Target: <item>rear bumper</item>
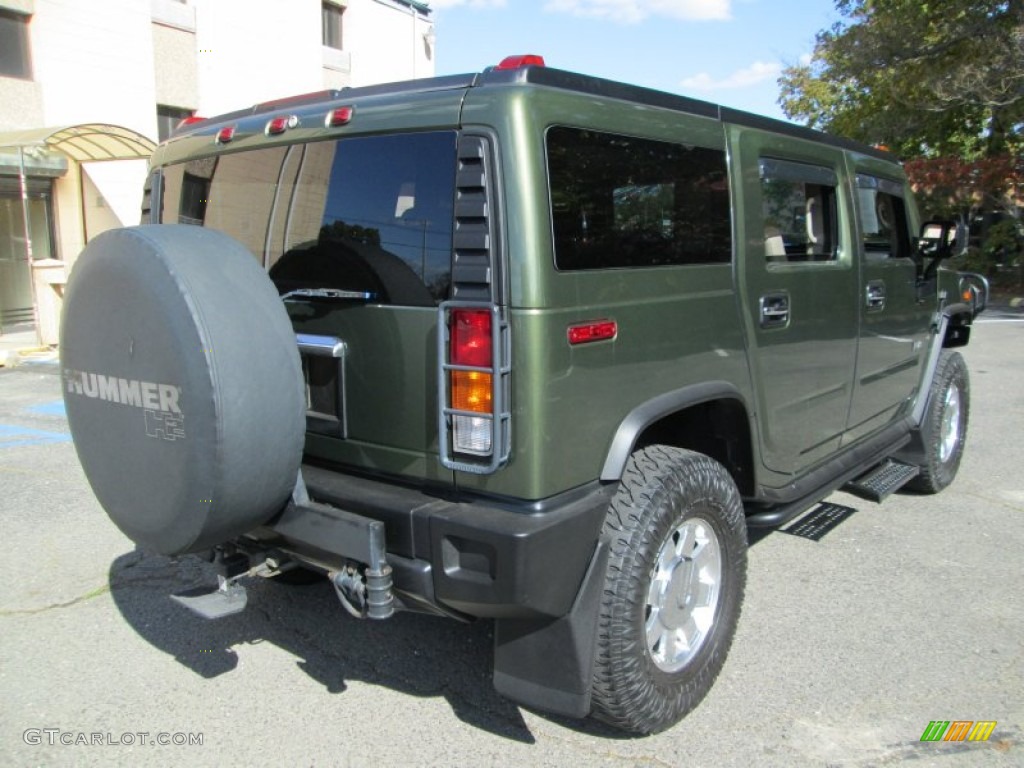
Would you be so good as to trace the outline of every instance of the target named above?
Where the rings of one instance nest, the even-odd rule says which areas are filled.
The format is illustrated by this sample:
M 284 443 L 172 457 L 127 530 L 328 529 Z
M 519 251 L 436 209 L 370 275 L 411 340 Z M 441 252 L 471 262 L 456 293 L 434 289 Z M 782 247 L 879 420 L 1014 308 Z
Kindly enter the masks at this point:
M 570 612 L 597 546 L 605 511 L 615 486 L 596 483 L 537 503 L 519 503 L 480 499 L 445 499 L 423 491 L 304 465 L 303 475 L 311 500 L 384 523 L 387 561 L 392 568 L 395 592 L 404 607 L 464 616 L 527 619 L 557 618 Z M 339 537 L 345 535 L 343 524 L 321 514 L 272 521 L 260 535 L 273 537 L 275 546 L 301 559 L 328 567 L 340 566 L 345 559 Z

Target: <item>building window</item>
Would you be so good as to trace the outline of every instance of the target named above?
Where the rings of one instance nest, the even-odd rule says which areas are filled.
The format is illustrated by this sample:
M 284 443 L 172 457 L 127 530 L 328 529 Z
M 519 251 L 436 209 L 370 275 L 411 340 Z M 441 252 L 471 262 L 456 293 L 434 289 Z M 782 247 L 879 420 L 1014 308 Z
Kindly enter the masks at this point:
M 341 50 L 343 48 L 342 23 L 344 8 L 329 2 L 322 2 L 322 42 L 323 46 Z
M 177 127 L 181 120 L 193 115 L 195 111 L 164 105 L 157 105 L 157 117 L 158 139 L 161 142 L 165 141 L 173 132 Z
M 0 76 L 28 79 L 32 77 L 29 41 L 29 17 L 21 14 L 0 10 Z

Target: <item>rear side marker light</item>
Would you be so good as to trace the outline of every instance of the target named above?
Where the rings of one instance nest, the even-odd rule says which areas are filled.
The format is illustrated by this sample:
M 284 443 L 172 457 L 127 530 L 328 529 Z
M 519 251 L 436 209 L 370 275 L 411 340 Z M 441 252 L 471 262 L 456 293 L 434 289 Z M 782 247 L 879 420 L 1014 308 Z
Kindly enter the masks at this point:
M 617 322 L 609 320 L 601 320 L 569 326 L 567 333 L 569 345 L 577 345 L 613 339 L 617 337 Z
M 354 113 L 354 108 L 350 106 L 346 106 L 332 110 L 327 114 L 325 122 L 325 127 L 337 127 L 346 125 L 352 120 Z
M 222 144 L 226 144 L 232 141 L 236 130 L 235 126 L 228 126 L 219 130 L 216 137 L 216 143 Z
M 288 116 L 280 116 L 273 118 L 267 123 L 266 130 L 266 135 L 278 135 L 284 133 L 287 129 L 296 127 L 298 124 L 298 117 L 293 114 Z
M 515 55 L 507 57 L 500 62 L 495 69 L 500 70 L 514 70 L 524 68 L 530 66 L 545 66 L 545 61 L 541 55 L 527 54 L 525 55 Z

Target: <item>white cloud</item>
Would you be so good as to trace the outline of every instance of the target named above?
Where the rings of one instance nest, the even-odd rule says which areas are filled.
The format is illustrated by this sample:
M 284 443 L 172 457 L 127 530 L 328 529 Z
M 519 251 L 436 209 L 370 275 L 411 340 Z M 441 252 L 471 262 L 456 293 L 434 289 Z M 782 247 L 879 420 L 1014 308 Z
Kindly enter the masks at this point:
M 768 62 L 756 61 L 749 66 L 735 71 L 720 79 L 716 79 L 707 73 L 702 73 L 683 79 L 680 84 L 684 88 L 696 91 L 710 91 L 742 88 L 777 79 L 781 74 L 783 67 L 780 62 Z
M 429 5 L 433 10 L 449 8 L 460 6 L 467 6 L 473 8 L 485 8 L 504 7 L 506 4 L 506 0 L 430 0 Z
M 544 8 L 547 12 L 558 13 L 567 13 L 577 16 L 601 19 L 621 23 L 638 23 L 652 16 L 666 17 L 681 20 L 727 20 L 731 18 L 731 0 L 548 0 Z

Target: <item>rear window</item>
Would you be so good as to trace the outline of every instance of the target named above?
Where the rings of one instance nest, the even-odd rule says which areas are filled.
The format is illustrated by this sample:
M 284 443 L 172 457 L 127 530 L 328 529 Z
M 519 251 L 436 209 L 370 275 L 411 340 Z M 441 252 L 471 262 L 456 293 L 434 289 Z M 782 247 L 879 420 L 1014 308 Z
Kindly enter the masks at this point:
M 456 153 L 456 133 L 442 132 L 364 137 L 247 151 L 173 165 L 164 168 L 164 202 L 161 221 L 200 225 L 220 229 L 243 243 L 268 270 L 280 293 L 328 289 L 358 294 L 373 302 L 429 307 L 449 297 Z
M 725 151 L 566 127 L 552 127 L 546 135 L 556 266 L 562 270 L 574 270 L 727 263 L 731 260 L 731 224 Z

